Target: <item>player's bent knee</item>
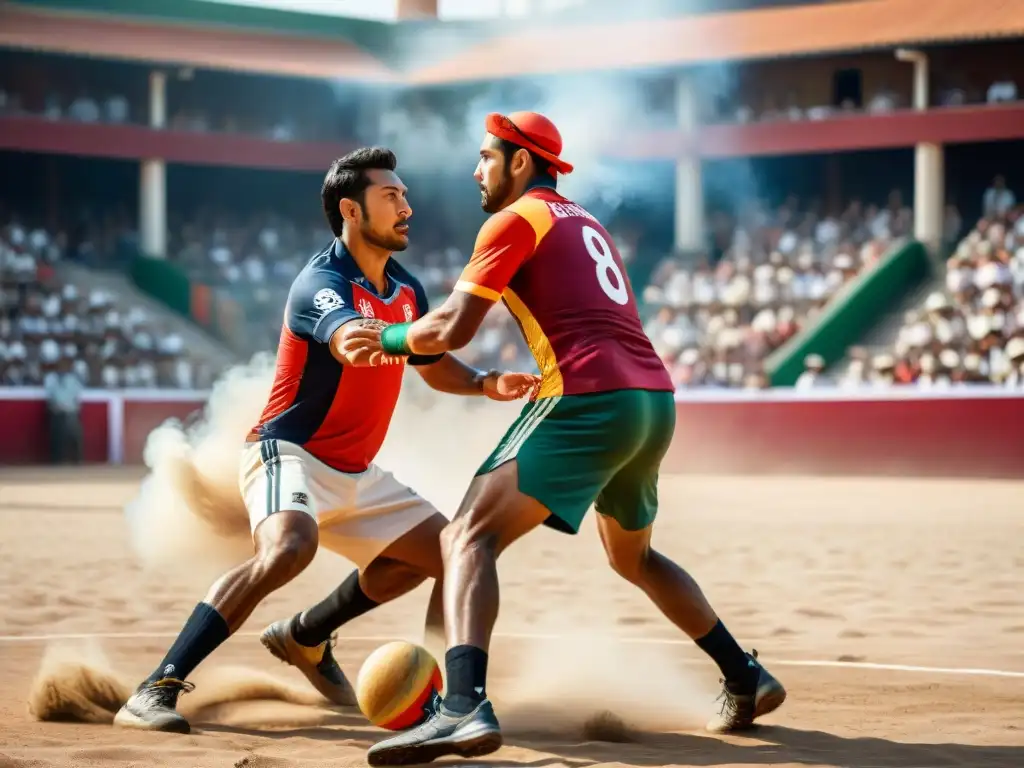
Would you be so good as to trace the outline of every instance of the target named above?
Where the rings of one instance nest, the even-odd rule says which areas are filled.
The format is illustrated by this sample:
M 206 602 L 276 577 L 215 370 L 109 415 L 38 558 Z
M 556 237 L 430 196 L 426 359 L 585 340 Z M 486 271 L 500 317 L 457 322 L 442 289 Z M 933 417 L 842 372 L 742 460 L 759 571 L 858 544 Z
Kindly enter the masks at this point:
M 454 554 L 479 546 L 492 548 L 496 545 L 497 537 L 496 533 L 488 523 L 490 522 L 485 512 L 478 512 L 478 507 L 469 507 L 465 514 L 461 514 L 451 521 L 441 533 L 440 537 L 442 558 L 446 561 Z
M 318 533 L 316 522 L 303 512 L 293 511 L 284 511 L 266 520 L 257 530 L 257 546 L 256 561 L 259 579 L 274 582 L 289 580 L 306 568 L 315 556 L 318 546 Z
M 634 531 L 625 531 L 613 518 L 600 518 L 598 521 L 599 531 L 609 564 L 613 571 L 624 579 L 634 584 L 641 584 L 644 579 L 651 551 L 650 544 L 650 528 Z
M 633 551 L 625 552 L 608 551 L 607 555 L 609 564 L 613 571 L 628 582 L 638 585 L 643 579 L 646 562 L 646 553 Z
M 490 547 L 499 552 L 530 528 L 541 522 L 548 513 L 540 508 L 538 504 L 519 493 L 517 480 L 518 474 L 516 462 L 510 461 L 495 470 L 474 480 L 456 515 L 441 534 L 442 553 L 446 561 L 453 552 L 480 546 Z
M 416 571 L 421 577 L 440 578 L 443 574 L 443 564 L 441 552 L 441 535 L 448 523 L 447 519 L 438 512 L 426 519 L 386 548 L 378 559 L 383 563 L 390 561 L 397 561 Z M 367 567 L 367 571 L 377 564 L 376 560 Z

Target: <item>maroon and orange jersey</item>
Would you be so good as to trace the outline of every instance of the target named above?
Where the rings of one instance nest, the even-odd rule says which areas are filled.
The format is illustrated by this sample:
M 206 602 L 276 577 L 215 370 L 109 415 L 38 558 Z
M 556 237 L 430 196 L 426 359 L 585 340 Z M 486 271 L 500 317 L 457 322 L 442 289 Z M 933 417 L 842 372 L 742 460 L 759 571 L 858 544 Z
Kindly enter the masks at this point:
M 605 228 L 590 214 L 549 187 L 535 187 L 507 208 L 492 216 L 480 230 L 471 259 L 455 288 L 492 301 L 502 300 L 515 318 L 544 378 L 538 398 L 625 389 L 675 390 L 668 373 L 644 331 L 620 255 Z

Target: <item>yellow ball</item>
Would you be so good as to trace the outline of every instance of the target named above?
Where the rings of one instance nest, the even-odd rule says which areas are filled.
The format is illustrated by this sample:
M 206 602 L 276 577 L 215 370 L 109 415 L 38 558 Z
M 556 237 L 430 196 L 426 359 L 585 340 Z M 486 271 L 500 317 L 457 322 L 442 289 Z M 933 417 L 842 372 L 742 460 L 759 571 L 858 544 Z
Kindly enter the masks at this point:
M 408 642 L 396 641 L 380 646 L 364 662 L 357 677 L 356 694 L 358 705 L 368 720 L 376 726 L 390 730 L 402 730 L 413 727 L 427 719 L 429 701 L 441 692 L 443 685 L 441 673 L 437 661 L 425 648 Z

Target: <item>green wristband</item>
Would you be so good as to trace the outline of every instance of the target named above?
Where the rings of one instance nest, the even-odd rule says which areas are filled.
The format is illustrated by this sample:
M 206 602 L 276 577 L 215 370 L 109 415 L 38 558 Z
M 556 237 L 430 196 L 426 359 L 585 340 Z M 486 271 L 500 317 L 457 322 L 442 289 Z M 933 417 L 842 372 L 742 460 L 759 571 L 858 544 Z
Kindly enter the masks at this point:
M 408 331 L 412 324 L 407 322 L 391 325 L 385 328 L 381 334 L 381 347 L 384 352 L 390 355 L 410 355 L 411 351 L 408 346 L 407 339 Z

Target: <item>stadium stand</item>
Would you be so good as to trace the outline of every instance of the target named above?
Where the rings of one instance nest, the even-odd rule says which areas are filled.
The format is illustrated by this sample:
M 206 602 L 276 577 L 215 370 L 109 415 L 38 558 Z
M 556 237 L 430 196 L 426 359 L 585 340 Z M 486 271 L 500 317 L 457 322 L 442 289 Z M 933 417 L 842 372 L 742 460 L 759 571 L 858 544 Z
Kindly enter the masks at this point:
M 76 349 L 67 361 L 98 386 L 82 415 L 116 431 L 118 419 L 140 417 L 127 390 L 102 389 L 112 381 L 176 386 L 174 370 L 192 367 L 194 388 L 204 387 L 202 346 L 176 325 L 181 347 L 155 359 L 142 340 L 174 342 L 151 309 L 130 303 L 144 296 L 191 321 L 196 334 L 244 357 L 277 345 L 284 288 L 300 264 L 329 239 L 314 199 L 325 164 L 357 143 L 394 143 L 416 210 L 412 247 L 398 258 L 421 277 L 434 305 L 452 289 L 481 220 L 467 166 L 476 152 L 481 110 L 535 108 L 557 117 L 582 177 L 597 206 L 575 194 L 616 236 L 652 338 L 675 376 L 680 402 L 719 398 L 760 405 L 792 397 L 819 399 L 832 387 L 942 386 L 953 381 L 1012 384 L 1018 380 L 1020 292 L 1015 187 L 1023 171 L 1005 142 L 1024 140 L 1024 110 L 1018 90 L 1020 14 L 1012 8 L 995 15 L 943 0 L 927 15 L 911 0 L 878 3 L 710 2 L 698 13 L 659 6 L 659 15 L 631 17 L 628 36 L 610 15 L 580 26 L 567 14 L 556 46 L 537 29 L 421 20 L 410 26 L 205 3 L 159 3 L 129 20 L 106 0 L 27 0 L 0 6 L 6 43 L 0 53 L 0 163 L 0 201 L 11 201 L 32 227 L 4 222 L 3 333 L 5 380 L 39 383 L 45 359 Z M 513 321 L 499 305 L 463 356 L 483 367 L 533 367 Z M 93 430 L 90 455 L 137 456 L 145 430 L 139 425 L 118 443 Z M 975 293 L 936 287 L 945 274 L 920 278 L 914 265 L 942 261 L 953 251 L 947 279 L 969 282 Z M 93 335 L 51 330 L 50 320 L 66 316 L 90 320 Z M 30 270 L 22 238 L 48 239 Z M 107 336 L 117 336 L 111 364 L 93 359 Z M 888 189 L 901 189 L 903 199 L 870 208 Z M 886 338 L 878 340 L 871 322 L 884 315 Z M 63 226 L 84 205 L 84 227 Z M 134 291 L 111 290 L 113 274 Z M 899 333 L 904 308 L 916 313 Z M 983 223 L 964 235 L 962 221 Z M 162 402 L 147 418 L 168 414 Z M 620 220 L 633 234 L 619 238 Z
M 886 206 L 865 206 L 853 200 L 840 216 L 820 216 L 787 203 L 770 214 L 765 205 L 755 207 L 736 224 L 731 244 L 723 259 L 713 267 L 705 263 L 693 268 L 683 266 L 678 259 L 667 259 L 660 265 L 642 296 L 647 305 L 658 309 L 645 327 L 681 388 L 712 387 L 766 388 L 763 360 L 815 317 L 839 289 L 864 269 L 874 266 L 896 241 L 910 234 L 913 213 L 903 205 L 899 191 L 893 191 Z
M 20 218 L 11 217 L 0 230 L 0 383 L 9 386 L 37 386 L 43 384 L 48 373 L 71 369 L 87 387 L 113 389 L 125 387 L 141 389 L 164 388 L 191 389 L 208 387 L 216 371 L 191 359 L 181 336 L 154 324 L 143 307 L 133 306 L 124 311 L 118 308 L 113 296 L 101 290 L 84 290 L 80 285 L 62 279 L 57 269 L 65 254 L 67 235 L 48 231 L 45 227 L 25 225 Z
M 944 291 L 933 291 L 919 308 L 907 312 L 892 351 L 882 359 L 882 364 L 893 362 L 894 384 L 927 388 L 963 384 L 991 383 L 1015 388 L 1024 385 L 1024 208 L 1018 206 L 1015 194 L 1006 187 L 1005 179 L 998 176 L 983 197 L 983 217 L 959 244 L 946 262 Z

